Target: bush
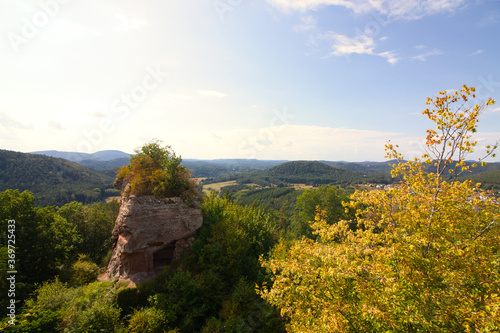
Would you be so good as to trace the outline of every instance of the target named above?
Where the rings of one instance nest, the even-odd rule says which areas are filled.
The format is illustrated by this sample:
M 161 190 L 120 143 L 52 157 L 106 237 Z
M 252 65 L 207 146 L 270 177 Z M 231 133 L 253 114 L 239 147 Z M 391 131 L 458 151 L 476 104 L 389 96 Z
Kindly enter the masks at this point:
M 166 332 L 166 328 L 168 323 L 166 319 L 165 314 L 162 310 L 152 307 L 134 311 L 126 331 L 129 333 L 161 333 Z M 174 331 L 170 331 L 171 333 L 176 332 Z
M 170 146 L 160 147 L 161 141 L 154 141 L 135 150 L 136 154 L 130 158 L 130 164 L 121 168 L 116 176 L 118 180 L 129 184 L 126 194 L 131 195 L 153 195 L 157 197 L 166 197 L 181 196 L 189 204 L 193 204 L 195 200 L 199 199 L 199 195 L 196 184 L 192 179 L 188 169 L 181 165 L 182 157 L 177 157 Z
M 113 332 L 120 327 L 120 309 L 117 308 L 115 302 L 116 290 L 113 282 L 102 281 L 104 282 L 95 282 L 87 285 L 79 290 L 78 296 L 71 305 L 73 311 L 71 315 L 67 317 L 67 325 L 71 332 Z
M 80 255 L 79 259 L 72 266 L 72 272 L 71 283 L 76 286 L 85 284 L 93 282 L 97 279 L 99 272 L 99 267 L 94 263 L 87 258 Z
M 120 288 L 117 293 L 116 300 L 116 304 L 121 310 L 121 315 L 126 316 L 132 313 L 134 310 L 147 305 L 147 298 L 145 294 L 139 289 L 135 287 L 131 288 Z
M 53 311 L 49 310 L 38 310 L 24 315 L 20 318 L 15 325 L 6 327 L 5 330 L 2 330 L 0 324 L 0 331 L 12 333 L 24 333 L 28 332 L 33 333 L 37 332 L 42 333 L 55 333 L 60 332 L 59 325 L 61 322 L 61 316 L 57 313 Z
M 111 303 L 94 302 L 94 303 L 82 311 L 77 311 L 71 321 L 70 331 L 75 333 L 108 332 L 115 332 L 120 326 L 120 310 Z

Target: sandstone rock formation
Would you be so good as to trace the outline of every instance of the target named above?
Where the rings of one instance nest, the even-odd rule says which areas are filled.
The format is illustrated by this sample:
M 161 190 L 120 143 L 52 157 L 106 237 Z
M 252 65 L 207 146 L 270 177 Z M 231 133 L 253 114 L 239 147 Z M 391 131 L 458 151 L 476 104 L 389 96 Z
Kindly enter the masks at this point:
M 190 248 L 194 240 L 192 236 L 201 226 L 203 221 L 201 209 L 187 206 L 180 197 L 160 198 L 152 196 L 126 196 L 125 191 L 127 185 L 118 182 L 114 185 L 122 190 L 121 206 L 115 225 L 112 236 L 114 243 L 113 253 L 107 268 L 107 278 L 130 279 L 134 284 L 145 278 L 151 277 L 160 272 L 165 265 L 180 257 L 181 253 Z

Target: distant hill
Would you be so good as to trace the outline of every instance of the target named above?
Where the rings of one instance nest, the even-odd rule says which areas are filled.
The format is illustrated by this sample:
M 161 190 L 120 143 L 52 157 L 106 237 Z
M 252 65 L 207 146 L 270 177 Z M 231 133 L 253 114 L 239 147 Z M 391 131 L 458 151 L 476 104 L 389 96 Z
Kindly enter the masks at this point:
M 365 183 L 390 183 L 394 182 L 390 174 L 391 165 L 398 162 L 394 160 L 382 162 L 310 161 L 263 160 L 249 159 L 216 159 L 212 160 L 184 159 L 182 164 L 191 171 L 193 177 L 213 178 L 217 181 L 236 180 L 245 182 L 252 178 L 259 179 L 262 184 L 269 183 L 269 178 L 276 182 L 293 182 L 322 184 L 326 182 L 336 183 L 340 182 Z M 92 154 L 73 152 L 64 152 L 53 150 L 33 152 L 36 154 L 67 159 L 89 168 L 100 171 L 106 176 L 113 178 L 118 168 L 129 163 L 130 154 L 117 150 L 104 150 Z M 485 167 L 471 168 L 471 172 L 467 172 L 461 179 L 466 179 L 478 174 L 500 169 L 500 163 L 488 163 Z M 324 168 L 325 165 L 338 170 L 332 174 L 332 169 Z M 433 171 L 433 166 L 426 166 L 427 171 Z M 268 174 L 259 174 L 259 172 L 269 170 Z M 352 173 L 343 173 L 339 170 L 349 171 Z M 468 161 L 467 165 L 471 165 L 474 161 Z M 444 177 L 450 177 L 447 172 Z M 272 169 L 281 165 L 278 169 Z
M 254 183 L 262 186 L 271 185 L 283 185 L 291 183 L 308 184 L 338 184 L 355 182 L 363 178 L 363 174 L 353 171 L 342 169 L 332 167 L 324 163 L 317 161 L 294 161 L 292 162 L 286 162 L 266 170 L 243 173 L 235 175 L 227 175 L 211 180 L 215 182 L 225 180 L 235 180 L 240 184 L 245 184 Z
M 110 195 L 116 195 L 117 191 L 113 187 L 114 178 L 82 166 L 78 164 L 64 159 L 34 154 L 30 154 L 4 150 L 0 150 L 0 192 L 8 189 L 29 190 L 36 196 L 38 205 L 62 205 L 73 200 L 88 203 L 101 200 Z
M 396 163 L 395 159 L 390 161 L 380 162 L 337 162 L 325 161 L 323 162 L 333 167 L 359 172 L 365 174 L 365 175 L 377 173 L 383 173 L 388 172 L 389 174 L 391 169 L 390 164 Z
M 63 158 L 71 161 L 79 163 L 83 161 L 101 161 L 109 161 L 117 159 L 128 159 L 131 155 L 118 150 L 107 150 L 101 151 L 94 153 L 66 152 L 54 150 L 47 150 L 45 151 L 40 151 L 32 152 L 32 154 L 36 154 L 59 158 Z
M 74 162 L 91 169 L 102 171 L 111 171 L 107 174 L 114 174 L 113 171 L 129 163 L 130 154 L 117 150 L 109 150 L 99 151 L 91 154 L 87 153 L 73 152 L 65 152 L 54 150 L 48 150 L 46 151 L 39 151 L 31 153 L 36 154 L 65 159 Z
M 335 162 L 325 161 L 325 163 L 331 166 L 343 169 L 360 172 L 365 175 L 364 181 L 374 183 L 390 183 L 395 180 L 390 177 L 391 165 L 397 163 L 397 160 L 392 160 L 385 162 Z M 495 185 L 495 176 L 489 176 L 489 172 L 500 169 L 500 163 L 487 163 L 487 166 L 473 168 L 472 166 L 477 161 L 466 161 L 466 165 L 470 166 L 469 172 L 464 172 L 460 178 L 458 179 L 463 180 L 471 178 L 475 178 L 476 175 L 484 174 L 487 175 L 483 178 L 479 177 L 476 179 L 484 179 L 481 182 Z M 453 177 L 448 171 L 454 166 L 453 164 L 447 168 L 443 174 L 444 179 L 449 179 Z M 424 168 L 427 172 L 435 172 L 435 166 L 431 165 L 425 165 Z M 495 175 L 495 173 L 490 174 Z
M 359 172 L 332 167 L 322 162 L 316 161 L 295 161 L 281 164 L 266 171 L 265 172 L 266 177 L 279 179 L 288 183 L 308 183 L 325 184 L 343 182 L 351 182 L 363 177 L 363 175 Z
M 472 179 L 474 183 L 475 182 L 481 183 L 483 188 L 491 189 L 500 190 L 500 169 L 495 169 L 497 170 L 493 170 L 480 173 L 468 177 L 466 177 Z
M 128 157 L 126 158 L 120 158 L 109 160 L 97 161 L 99 160 L 83 160 L 77 163 L 81 165 L 95 170 L 104 171 L 109 171 L 113 172 L 115 171 L 122 166 L 129 164 L 130 158 Z
M 265 170 L 287 161 L 275 160 L 238 159 L 222 159 L 208 160 L 186 159 L 181 163 L 192 172 L 193 177 L 217 177 L 228 174 L 232 174 L 248 172 L 260 170 Z
M 216 159 L 212 160 L 190 159 L 183 159 L 182 164 L 191 171 L 193 177 L 218 177 L 222 175 L 268 169 L 287 161 L 279 160 L 234 159 Z M 116 170 L 121 167 L 128 164 L 131 155 L 118 150 L 110 150 L 100 151 L 92 154 L 75 152 L 65 152 L 54 150 L 32 152 L 32 154 L 44 155 L 59 158 L 63 158 L 77 163 L 81 165 L 95 170 L 104 171 L 109 175 L 114 175 Z

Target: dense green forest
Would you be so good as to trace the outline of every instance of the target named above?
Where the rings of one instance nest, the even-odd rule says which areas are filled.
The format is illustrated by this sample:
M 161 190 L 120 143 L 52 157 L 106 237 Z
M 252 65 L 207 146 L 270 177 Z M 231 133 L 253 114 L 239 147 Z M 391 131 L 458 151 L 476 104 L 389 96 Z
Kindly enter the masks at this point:
M 242 192 L 231 194 L 228 190 L 219 195 L 214 192 L 205 195 L 200 206 L 203 217 L 203 225 L 195 235 L 195 242 L 191 250 L 180 259 L 169 264 L 160 275 L 133 288 L 127 287 L 128 282 L 97 281 L 98 276 L 103 273 L 111 255 L 111 233 L 119 208 L 118 202 L 84 204 L 75 200 L 60 206 L 37 206 L 35 196 L 29 191 L 7 190 L 0 194 L 1 268 L 0 294 L 15 296 L 15 319 L 7 317 L 1 322 L 0 329 L 7 332 L 214 332 L 283 332 L 286 323 L 277 310 L 257 295 L 254 288 L 270 283 L 272 279 L 270 272 L 261 266 L 261 260 L 268 257 L 278 242 L 292 242 L 305 236 L 315 239 L 308 221 L 314 218 L 316 205 L 322 205 L 331 215 L 333 220 L 346 217 L 341 202 L 348 201 L 348 196 L 334 185 L 298 191 L 285 187 L 275 188 L 259 192 L 260 196 L 244 198 Z M 157 141 L 143 146 L 131 159 L 130 165 L 122 168 L 117 175 L 130 181 L 133 193 L 160 195 L 184 195 L 185 191 L 192 191 L 187 172 L 169 146 L 160 148 Z M 14 290 L 8 278 L 13 266 L 17 270 Z M 8 298 L 2 298 L 0 307 L 5 308 L 11 304 Z M 8 246 L 7 242 L 13 235 L 17 246 Z M 164 173 L 160 178 L 150 176 Z M 12 220 L 16 226 L 11 231 Z
M 470 179 L 475 182 L 477 183 L 481 183 L 481 187 L 483 188 L 490 189 L 498 191 L 500 191 L 500 169 L 492 169 L 494 170 L 478 173 L 477 173 L 471 176 L 461 177 L 461 180 Z
M 0 331 L 11 332 L 276 332 L 295 331 L 294 327 L 344 327 L 332 331 L 401 331 L 364 312 L 364 302 L 377 302 L 370 285 L 379 279 L 365 273 L 375 246 L 382 248 L 384 232 L 394 216 L 404 223 L 411 223 L 426 203 L 442 193 L 421 194 L 434 188 L 426 183 L 435 178 L 433 161 L 421 162 L 393 161 L 386 163 L 403 176 L 392 178 L 382 164 L 370 165 L 343 163 L 344 169 L 319 162 L 300 161 L 283 163 L 264 170 L 254 170 L 269 162 L 248 168 L 239 164 L 214 166 L 203 162 L 195 165 L 201 173 L 217 175 L 225 170 L 228 174 L 207 181 L 236 180 L 237 184 L 204 194 L 200 205 L 204 224 L 195 235 L 194 247 L 180 259 L 167 265 L 161 274 L 134 287 L 127 287 L 128 282 L 98 281 L 111 256 L 111 233 L 119 208 L 118 201 L 103 202 L 104 197 L 117 192 L 111 189 L 116 170 L 98 172 L 59 158 L 0 151 L 0 179 L 4 187 L 0 195 L 0 294 L 8 295 L 12 288 L 9 278 L 9 260 L 15 252 L 15 321 L 5 316 L 0 323 Z M 499 162 L 472 169 L 472 161 L 459 167 L 471 167 L 471 172 L 462 174 L 459 182 L 439 183 L 451 196 L 440 199 L 445 210 L 436 210 L 437 220 L 450 219 L 453 225 L 455 216 L 478 216 L 479 229 L 463 248 L 453 247 L 452 258 L 459 258 L 471 242 L 497 229 L 489 219 L 498 215 L 498 202 L 492 192 L 477 194 L 468 179 L 495 190 L 500 183 Z M 122 176 L 137 184 L 136 191 L 148 190 L 166 195 L 190 176 L 183 163 L 169 150 L 169 160 L 158 165 L 168 172 L 159 180 L 147 173 L 152 145 L 145 145 L 121 172 Z M 478 308 L 494 315 L 491 328 L 497 328 L 496 299 L 491 293 L 491 284 L 474 287 L 483 277 L 475 276 L 470 290 L 465 283 L 459 287 L 469 292 L 483 300 Z M 390 321 L 415 333 L 422 327 L 452 327 L 433 320 L 440 314 L 425 313 L 424 319 L 417 317 L 410 324 L 399 311 Z M 389 183 L 402 182 L 391 190 L 352 193 L 352 183 Z M 405 294 L 395 302 L 406 304 L 415 301 L 424 309 L 443 308 L 439 305 Z M 424 292 L 439 293 L 448 281 L 423 279 Z M 388 257 L 387 268 L 381 260 L 369 267 L 391 270 L 395 264 L 402 265 L 397 274 L 407 274 L 398 257 Z M 416 269 L 427 269 L 416 251 L 405 253 Z M 352 325 L 346 324 L 337 315 L 332 323 L 328 321 L 332 305 L 337 314 L 344 311 Z M 490 246 L 497 238 L 488 238 L 491 243 L 480 244 L 495 261 L 499 253 Z M 456 164 L 447 162 L 440 171 L 443 176 L 439 182 L 451 179 L 447 174 Z M 336 247 L 341 266 L 337 265 L 329 253 L 331 247 Z M 468 264 L 476 273 L 482 263 L 469 260 Z M 401 209 L 406 202 L 414 202 L 413 212 Z M 14 233 L 16 244 L 14 252 L 7 241 Z M 187 183 L 177 194 L 196 190 Z M 6 309 L 10 304 L 9 299 L 2 297 L 0 307 Z M 350 259 L 361 261 L 361 267 L 351 267 Z M 289 184 L 310 184 L 315 188 L 294 187 Z M 459 266 L 461 271 L 469 269 L 456 264 L 446 268 L 451 271 Z M 495 271 L 489 271 L 489 279 L 496 280 Z M 405 290 L 408 284 L 391 282 Z M 475 325 L 483 325 L 481 319 L 473 318 Z M 459 201 L 462 208 L 457 211 L 453 203 Z M 335 295 L 330 294 L 326 286 L 337 290 Z M 453 327 L 466 327 L 454 320 Z M 10 228 L 11 221 L 15 221 L 15 233 Z M 356 294 L 356 288 L 363 289 L 365 294 Z M 409 237 L 404 230 L 402 243 Z M 345 273 L 344 266 L 356 273 Z M 376 288 L 390 297 L 392 293 Z M 378 239 L 374 246 L 369 238 Z M 62 190 L 70 194 L 61 197 Z
M 100 201 L 107 197 L 119 195 L 113 186 L 114 176 L 104 174 L 84 167 L 76 163 L 67 160 L 40 155 L 20 153 L 11 151 L 0 150 L 0 192 L 9 189 L 30 190 L 36 198 L 37 205 L 61 205 L 73 201 L 78 201 L 84 203 L 90 203 Z
M 256 184 L 263 186 L 279 185 L 283 186 L 290 183 L 305 184 L 309 185 L 316 184 L 347 184 L 359 181 L 363 179 L 363 174 L 353 171 L 331 167 L 324 163 L 317 161 L 297 161 L 293 162 L 287 162 L 271 168 L 267 170 L 257 171 L 240 174 L 230 175 L 226 175 L 212 179 L 210 178 L 205 180 L 204 183 L 227 181 L 228 180 L 235 180 L 240 184 Z
M 311 233 L 308 222 L 318 203 L 336 210 L 340 209 L 339 203 L 346 196 L 332 187 L 323 187 L 319 190 L 302 191 L 292 215 L 254 205 L 246 206 L 234 203 L 231 198 L 222 198 L 213 193 L 205 197 L 201 206 L 205 223 L 195 236 L 196 240 L 193 250 L 179 262 L 174 262 L 158 277 L 135 288 L 128 288 L 120 282 L 96 282 L 97 275 L 102 272 L 109 259 L 111 229 L 117 214 L 118 203 L 84 205 L 74 201 L 61 207 L 35 207 L 32 193 L 7 190 L 0 195 L 2 205 L 0 217 L 2 231 L 6 230 L 7 219 L 16 219 L 16 238 L 19 244 L 31 244 L 19 247 L 15 259 L 19 262 L 17 280 L 18 319 L 15 326 L 8 326 L 5 319 L 2 325 L 9 332 L 59 332 L 65 329 L 76 332 L 162 332 L 167 327 L 183 332 L 236 332 L 245 331 L 278 332 L 284 331 L 284 323 L 275 309 L 255 294 L 254 287 L 270 281 L 270 274 L 260 266 L 259 259 L 261 255 L 267 256 L 280 239 L 294 240 Z M 6 276 L 2 276 L 1 294 L 7 293 Z M 5 231 L 1 236 L 3 241 L 6 237 Z M 7 251 L 2 244 L 2 254 Z M 332 192 L 337 199 L 332 201 Z
M 208 178 L 204 180 L 205 184 L 231 180 L 236 180 L 240 185 L 254 183 L 262 186 L 275 185 L 280 185 L 284 186 L 290 183 L 318 184 L 335 184 L 343 186 L 355 184 L 365 184 L 369 183 L 382 184 L 390 184 L 395 181 L 390 174 L 391 166 L 395 163 L 395 159 L 385 162 L 343 162 L 321 161 L 292 161 L 237 159 L 203 160 L 188 159 L 183 161 L 183 166 L 190 170 L 193 177 Z M 123 166 L 128 164 L 130 159 L 122 152 L 114 151 L 104 151 L 93 154 L 88 154 L 69 152 L 46 151 L 36 153 L 66 158 L 82 166 L 95 170 L 102 176 L 109 180 L 114 178 L 118 169 Z M 500 169 L 500 163 L 489 163 L 485 166 L 481 166 L 471 169 L 461 177 L 462 181 L 477 175 Z M 500 180 L 496 172 L 481 178 L 484 188 L 495 188 Z M 465 161 L 466 165 L 471 166 L 476 162 L 473 161 Z M 334 168 L 334 170 L 324 167 L 325 164 Z M 432 171 L 432 167 L 427 167 L 427 171 Z M 234 187 L 230 190 L 234 192 L 238 187 Z M 238 189 L 244 189 L 249 187 L 241 186 Z M 450 165 L 447 169 L 451 169 L 454 165 Z M 57 205 L 64 202 L 56 202 Z
M 226 174 L 222 176 L 206 178 L 203 182 L 204 184 L 215 183 L 234 180 L 240 185 L 251 184 L 256 184 L 263 187 L 268 186 L 287 186 L 290 184 L 304 184 L 309 185 L 332 184 L 344 187 L 351 185 L 372 183 L 379 184 L 391 184 L 401 179 L 391 177 L 390 170 L 395 161 L 393 160 L 386 162 L 372 162 L 364 164 L 336 162 L 302 161 L 286 162 L 277 166 L 264 170 L 242 173 L 236 173 Z M 488 188 L 500 181 L 497 173 L 493 173 L 489 174 L 489 172 L 500 169 L 500 163 L 492 163 L 472 169 L 472 166 L 475 162 L 469 161 L 464 164 L 470 167 L 470 170 L 462 175 L 460 179 L 465 180 L 482 173 L 488 173 L 486 177 L 480 178 L 485 182 L 484 187 Z M 244 189 L 244 186 L 228 188 L 231 191 L 238 189 Z M 425 165 L 426 171 L 432 171 L 432 166 Z M 448 165 L 446 171 L 450 170 L 454 168 L 454 164 Z M 445 177 L 450 180 L 452 176 L 446 172 Z

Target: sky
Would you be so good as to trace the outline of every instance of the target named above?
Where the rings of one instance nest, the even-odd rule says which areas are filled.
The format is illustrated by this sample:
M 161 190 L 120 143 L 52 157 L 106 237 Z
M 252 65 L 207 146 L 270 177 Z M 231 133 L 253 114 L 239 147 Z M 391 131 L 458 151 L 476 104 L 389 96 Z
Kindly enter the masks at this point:
M 28 152 L 47 150 L 91 152 L 111 149 L 129 152 L 154 139 L 161 140 L 183 158 L 211 159 L 228 158 L 248 158 L 278 160 L 385 161 L 384 146 L 390 139 L 407 159 L 424 153 L 425 130 L 434 126 L 422 113 L 427 97 L 436 97 L 439 91 L 454 91 L 464 84 L 477 88 L 477 104 L 494 97 L 499 103 L 485 109 L 479 121 L 477 153 L 469 158 L 478 158 L 486 145 L 500 139 L 500 1 L 480 0 L 155 0 L 143 1 L 121 0 L 0 0 L 0 149 Z M 498 157 L 488 160 L 500 162 Z

